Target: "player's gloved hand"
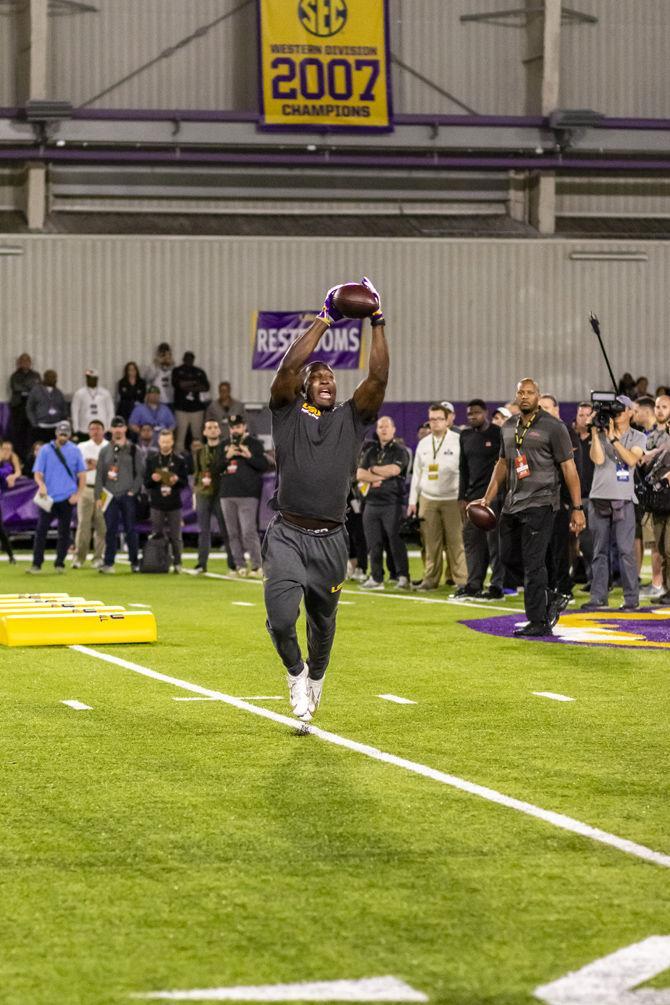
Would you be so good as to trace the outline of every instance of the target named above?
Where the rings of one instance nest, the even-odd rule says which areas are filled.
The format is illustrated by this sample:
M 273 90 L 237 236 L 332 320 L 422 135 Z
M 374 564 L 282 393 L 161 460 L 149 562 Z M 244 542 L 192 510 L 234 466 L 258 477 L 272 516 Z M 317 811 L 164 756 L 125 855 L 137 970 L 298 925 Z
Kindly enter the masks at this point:
M 379 304 L 378 309 L 371 314 L 371 323 L 373 327 L 385 323 L 384 315 L 381 304 L 381 299 L 380 295 L 368 277 L 363 277 L 361 282 L 366 288 L 376 296 Z
M 329 289 L 326 295 L 322 311 L 316 316 L 330 326 L 330 325 L 343 319 L 344 315 L 334 306 L 333 299 L 335 294 L 339 288 L 339 284 Z

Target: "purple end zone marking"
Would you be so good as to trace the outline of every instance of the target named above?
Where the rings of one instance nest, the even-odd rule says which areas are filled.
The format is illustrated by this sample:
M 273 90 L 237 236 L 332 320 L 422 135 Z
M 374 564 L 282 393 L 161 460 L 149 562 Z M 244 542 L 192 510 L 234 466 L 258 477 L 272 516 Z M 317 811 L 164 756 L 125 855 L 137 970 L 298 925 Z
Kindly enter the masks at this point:
M 601 627 L 610 631 L 615 638 L 618 632 L 633 633 L 643 636 L 645 640 L 651 643 L 662 643 L 670 647 L 670 618 L 661 620 L 647 617 L 643 614 L 634 620 L 624 619 L 613 612 L 611 616 L 598 618 L 590 623 L 588 627 L 595 630 Z M 462 621 L 458 622 L 475 631 L 501 638 L 514 638 L 513 632 L 516 625 L 527 621 L 522 610 L 511 615 Z M 562 638 L 557 635 L 533 638 L 523 640 L 545 643 L 559 643 L 573 645 L 631 648 L 644 648 L 644 642 L 638 641 L 635 645 L 624 642 L 605 642 L 574 638 Z M 561 617 L 559 624 L 554 631 L 585 626 L 579 623 L 582 619 L 578 611 Z

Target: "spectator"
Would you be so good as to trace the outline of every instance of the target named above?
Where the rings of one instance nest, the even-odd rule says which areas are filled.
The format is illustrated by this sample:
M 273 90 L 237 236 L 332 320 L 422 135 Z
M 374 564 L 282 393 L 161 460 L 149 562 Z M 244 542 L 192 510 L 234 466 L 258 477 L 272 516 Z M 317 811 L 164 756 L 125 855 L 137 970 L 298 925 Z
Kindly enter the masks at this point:
M 26 414 L 32 428 L 31 435 L 32 441 L 39 439 L 43 441 L 51 439 L 55 436 L 56 426 L 67 419 L 68 411 L 65 399 L 61 391 L 57 387 L 57 374 L 55 370 L 49 369 L 44 372 L 42 382 L 34 385 L 29 393 L 26 405 Z
M 649 383 L 647 376 L 639 376 L 635 382 L 634 393 L 630 396 L 635 399 L 649 395 L 648 387 Z
M 494 412 L 491 419 L 491 424 L 501 428 L 512 415 L 512 411 L 505 406 L 499 406 Z
M 3 489 L 14 489 L 16 481 L 22 476 L 20 460 L 13 448 L 13 443 L 9 440 L 4 440 L 0 441 L 0 477 Z
M 182 553 L 182 513 L 181 490 L 188 485 L 188 480 L 185 460 L 174 451 L 174 430 L 166 428 L 160 431 L 158 439 L 158 451 L 148 457 L 144 483 L 149 492 L 152 533 L 158 535 L 165 534 L 171 544 L 174 572 L 179 574 L 182 569 L 181 559 Z
M 539 407 L 539 388 L 536 381 L 526 377 L 517 384 L 517 399 L 520 410 L 519 416 L 510 418 L 501 429 L 501 452 L 488 487 L 482 501 L 490 506 L 504 486 L 508 486 L 499 526 L 500 553 L 503 564 L 524 581 L 524 603 L 528 623 L 514 630 L 515 635 L 526 637 L 550 636 L 561 607 L 558 597 L 549 597 L 546 556 L 553 525 L 553 516 L 559 505 L 559 469 L 563 472 L 570 492 L 573 509 L 571 529 L 578 534 L 584 525 L 579 479 L 573 458 L 572 444 L 565 425 Z
M 174 429 L 175 425 L 174 414 L 168 406 L 160 402 L 160 392 L 158 386 L 151 384 L 146 390 L 145 402 L 134 405 L 128 424 L 133 433 L 138 434 L 141 425 L 148 424 L 152 425 L 154 447 L 158 441 L 158 435 L 161 429 Z
M 228 538 L 219 497 L 219 485 L 220 473 L 223 466 L 223 450 L 221 440 L 220 426 L 216 420 L 208 420 L 204 427 L 205 444 L 200 446 L 194 456 L 194 489 L 195 505 L 200 531 L 198 545 L 198 556 L 195 570 L 198 574 L 206 572 L 211 543 L 211 526 L 212 516 L 216 517 L 224 542 L 228 544 Z
M 468 580 L 463 547 L 462 524 L 458 502 L 460 447 L 460 436 L 448 428 L 449 412 L 445 405 L 438 403 L 429 407 L 430 436 L 419 441 L 416 450 L 409 499 L 408 515 L 413 516 L 417 511 L 422 522 L 426 557 L 423 578 L 417 590 L 433 590 L 439 586 L 443 566 L 442 549 L 446 549 L 453 579 L 457 586 L 464 586 Z
M 592 576 L 592 563 L 593 551 L 592 536 L 588 520 L 588 500 L 593 478 L 594 465 L 590 455 L 591 425 L 593 414 L 593 409 L 590 401 L 582 401 L 578 405 L 573 428 L 580 441 L 580 459 L 581 463 L 578 472 L 580 481 L 581 499 L 584 508 L 585 526 L 579 536 L 573 535 L 571 542 L 572 562 L 571 577 L 574 582 L 581 581 L 578 576 L 577 559 L 581 558 L 584 568 L 584 575 L 589 590 Z
M 572 599 L 572 590 L 573 584 L 570 573 L 570 553 L 572 505 L 570 491 L 563 475 L 563 471 L 559 469 L 559 506 L 554 515 L 553 529 L 547 553 L 548 584 L 550 589 L 564 598 Z M 539 400 L 540 407 L 557 419 L 561 420 L 559 403 L 553 394 L 542 394 Z M 566 427 L 572 445 L 573 457 L 578 476 L 581 468 L 581 442 L 579 436 L 573 429 Z
M 119 525 L 123 526 L 132 572 L 139 572 L 138 539 L 136 528 L 136 500 L 142 488 L 145 468 L 144 459 L 136 446 L 128 440 L 126 421 L 122 416 L 115 416 L 111 423 L 111 441 L 100 451 L 96 470 L 95 493 L 96 505 L 104 512 L 106 528 L 103 564 L 98 571 L 105 574 L 114 573 Z
M 635 508 L 634 469 L 644 452 L 646 443 L 644 434 L 631 428 L 630 423 L 633 412 L 633 402 L 628 396 L 619 395 L 616 400 L 625 407 L 614 419 L 610 419 L 606 429 L 593 429 L 590 452 L 594 465 L 594 474 L 589 503 L 589 521 L 593 536 L 593 572 L 590 601 L 581 609 L 593 610 L 608 606 L 609 570 L 610 545 L 615 539 L 619 554 L 619 563 L 624 596 L 623 610 L 636 610 L 639 605 L 639 590 L 637 564 L 635 552 Z
M 652 576 L 650 584 L 640 589 L 640 597 L 659 598 L 666 592 L 663 585 L 662 563 L 655 536 L 652 513 L 644 511 L 642 505 L 638 503 L 635 510 L 636 515 L 635 541 L 638 570 L 638 576 L 642 570 L 645 548 L 650 548 Z M 652 449 L 655 444 L 654 434 L 657 428 L 655 410 L 655 400 L 647 395 L 642 395 L 633 402 L 633 415 L 631 424 L 646 436 L 645 457 L 647 450 Z M 645 467 L 639 467 L 636 472 L 636 477 L 642 477 Z M 644 457 L 640 464 L 644 465 Z
M 430 424 L 427 420 L 417 427 L 416 436 L 417 442 L 418 442 L 426 437 L 431 435 Z
M 446 400 L 439 403 L 441 407 L 445 409 L 447 417 L 447 429 L 454 429 L 452 430 L 460 435 L 460 428 L 455 425 L 455 410 L 453 404 Z
M 249 435 L 244 415 L 229 415 L 230 438 L 223 442 L 223 458 L 219 493 L 233 561 L 238 575 L 261 579 L 261 554 L 258 530 L 258 513 L 262 484 L 262 476 L 268 467 L 261 440 Z M 245 551 L 249 556 L 250 569 L 246 566 Z
M 32 566 L 26 571 L 31 574 L 39 574 L 43 563 L 47 534 L 54 517 L 58 519 L 55 571 L 62 574 L 65 570 L 65 561 L 70 543 L 70 528 L 73 509 L 85 487 L 86 469 L 81 454 L 75 445 L 70 442 L 71 428 L 69 421 L 60 421 L 55 428 L 55 439 L 39 451 L 34 466 L 34 478 L 38 486 L 38 495 L 43 502 L 40 506 L 35 536 Z
M 39 452 L 44 445 L 44 442 L 40 440 L 35 440 L 31 447 L 22 468 L 23 477 L 33 478 L 35 460 Z
M 152 453 L 156 452 L 157 448 L 154 442 L 154 427 L 152 423 L 146 422 L 139 425 L 139 430 L 137 444 L 137 450 L 146 462 L 147 457 Z
M 13 452 L 11 441 L 0 441 L 0 497 L 9 489 L 13 488 L 17 480 L 21 475 L 18 456 Z M 0 543 L 8 556 L 9 564 L 16 564 L 10 541 L 3 523 L 1 505 L 0 507 Z
M 172 374 L 174 367 L 174 361 L 170 345 L 163 341 L 158 346 L 152 363 L 147 369 L 144 375 L 147 386 L 154 385 L 158 388 L 159 399 L 162 404 L 172 406 L 174 399 L 174 390 L 172 382 Z
M 659 485 L 663 485 L 663 480 L 670 481 L 670 396 L 662 395 L 657 398 L 655 405 L 656 428 L 647 439 L 645 454 L 641 462 L 647 475 L 648 480 Z M 659 595 L 657 591 L 649 594 L 664 606 L 670 606 L 670 511 L 667 501 L 670 490 L 666 489 L 659 497 L 655 491 L 654 497 L 664 501 L 665 505 L 656 506 L 652 501 L 651 510 L 652 522 L 656 544 L 661 564 L 661 580 L 663 592 Z
M 230 437 L 229 421 L 230 415 L 241 415 L 246 419 L 245 409 L 242 402 L 232 397 L 231 392 L 231 385 L 229 381 L 222 381 L 218 388 L 218 399 L 209 404 L 205 412 L 205 420 L 214 419 L 220 424 L 222 438 L 226 439 Z
M 17 452 L 21 458 L 25 459 L 31 444 L 31 424 L 26 411 L 27 402 L 31 389 L 40 382 L 40 376 L 38 372 L 32 369 L 32 360 L 29 354 L 23 353 L 16 359 L 16 370 L 12 374 L 9 381 L 10 393 L 11 435 Z
M 105 517 L 100 508 L 96 506 L 95 495 L 96 469 L 100 453 L 107 444 L 104 436 L 105 428 L 101 419 L 95 418 L 89 423 L 86 440 L 78 445 L 86 468 L 85 486 L 81 492 L 77 505 L 77 527 L 75 539 L 75 552 L 72 562 L 72 569 L 78 569 L 85 566 L 92 534 L 94 542 L 94 567 L 99 568 L 102 564 L 106 533 Z
M 130 361 L 125 364 L 123 375 L 117 385 L 117 414 L 121 416 L 128 421 L 135 405 L 144 401 L 147 386 L 145 381 L 141 376 L 137 365 L 134 361 Z
M 356 476 L 364 493 L 363 526 L 370 562 L 370 577 L 361 585 L 367 589 L 379 590 L 384 588 L 383 558 L 385 535 L 387 539 L 399 590 L 409 588 L 409 569 L 406 545 L 399 535 L 403 513 L 405 481 L 409 464 L 408 450 L 395 440 L 396 428 L 390 416 L 382 416 L 377 420 L 376 429 L 378 441 L 368 446 L 361 460 Z
M 71 404 L 71 421 L 76 439 L 82 441 L 87 438 L 90 423 L 95 419 L 101 420 L 104 430 L 108 429 L 114 415 L 114 406 L 111 394 L 107 389 L 98 386 L 99 377 L 97 370 L 89 368 L 85 372 L 85 384 L 74 393 Z
M 209 386 L 209 381 L 204 370 L 194 365 L 195 356 L 191 351 L 183 354 L 183 362 L 181 366 L 175 367 L 172 373 L 172 382 L 174 390 L 174 404 L 176 423 L 176 440 L 175 448 L 178 454 L 184 451 L 188 432 L 193 439 L 201 435 L 203 427 L 203 420 Z
M 631 373 L 625 372 L 620 379 L 618 385 L 618 394 L 620 394 L 633 397 L 631 396 L 635 393 L 636 382 Z
M 459 477 L 459 491 L 458 496 L 463 519 L 463 537 L 468 576 L 467 583 L 455 591 L 456 596 L 474 596 L 489 600 L 504 598 L 503 568 L 499 558 L 498 535 L 497 529 L 487 532 L 476 527 L 465 516 L 467 503 L 482 498 L 487 488 L 500 451 L 500 428 L 489 421 L 487 405 L 482 399 L 472 399 L 467 406 L 467 419 L 469 427 L 462 432 L 460 444 Z M 490 587 L 484 591 L 484 584 L 489 564 L 492 572 Z M 499 495 L 491 505 L 497 515 L 503 503 Z

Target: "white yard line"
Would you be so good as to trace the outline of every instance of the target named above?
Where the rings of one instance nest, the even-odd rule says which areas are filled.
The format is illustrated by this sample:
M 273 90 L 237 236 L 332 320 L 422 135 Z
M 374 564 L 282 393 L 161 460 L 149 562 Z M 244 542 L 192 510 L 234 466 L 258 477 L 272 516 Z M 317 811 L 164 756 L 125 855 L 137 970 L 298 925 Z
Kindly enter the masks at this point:
M 100 652 L 88 646 L 73 645 L 70 649 L 150 678 L 207 697 L 216 698 L 235 708 L 295 729 L 302 726 L 302 731 L 334 745 L 356 752 L 377 761 L 394 766 L 543 821 L 563 830 L 574 833 L 611 847 L 627 854 L 666 868 L 670 868 L 670 855 L 658 852 L 645 846 L 602 830 L 560 813 L 545 809 L 458 777 L 321 729 L 312 725 L 301 724 L 295 719 L 215 690 L 165 674 L 115 656 Z
M 150 609 L 150 605 L 148 605 L 140 603 L 130 603 L 126 606 L 136 608 Z
M 209 988 L 178 991 L 165 991 L 131 995 L 136 999 L 190 1001 L 315 1002 L 428 1002 L 427 996 L 394 977 L 377 977 L 357 980 L 322 981 L 287 984 Z
M 571 702 L 576 700 L 571 697 L 556 693 L 545 691 L 540 692 L 532 692 L 532 694 L 538 696 L 543 697 L 557 701 L 562 702 Z
M 435 598 L 413 595 L 409 593 L 393 593 L 382 591 L 369 592 L 362 590 L 356 590 L 343 588 L 340 593 L 352 596 L 404 601 L 410 601 L 427 604 L 450 605 L 501 611 L 505 613 L 524 613 L 518 608 L 498 606 L 488 603 L 479 603 L 468 600 L 461 600 L 449 598 Z M 262 585 L 262 581 L 240 578 L 233 575 L 205 572 L 203 577 L 239 583 L 245 583 L 251 585 Z M 192 573 L 192 569 L 183 571 Z
M 256 604 L 252 602 L 236 601 L 232 601 L 232 606 L 254 607 L 256 606 Z
M 216 697 L 206 697 L 196 696 L 194 697 L 172 696 L 172 701 L 185 702 L 203 702 L 220 701 L 223 699 Z M 263 701 L 267 700 L 272 701 L 277 701 L 284 700 L 286 696 L 277 696 L 257 695 L 244 697 L 239 700 L 248 701 Z
M 73 709 L 78 710 L 92 710 L 92 707 L 77 700 L 62 700 L 61 703 Z
M 395 703 L 399 704 L 408 705 L 416 705 L 417 702 L 398 696 L 391 694 L 379 694 L 377 697 L 384 700 Z

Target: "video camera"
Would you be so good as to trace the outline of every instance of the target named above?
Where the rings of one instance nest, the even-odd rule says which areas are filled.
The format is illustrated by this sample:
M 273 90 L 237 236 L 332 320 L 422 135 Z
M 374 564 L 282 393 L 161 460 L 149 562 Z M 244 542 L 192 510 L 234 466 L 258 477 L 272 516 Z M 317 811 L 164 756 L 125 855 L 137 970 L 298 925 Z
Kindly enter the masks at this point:
M 591 391 L 591 404 L 593 411 L 593 416 L 590 424 L 596 429 L 605 430 L 609 428 L 609 424 L 611 420 L 615 420 L 625 409 L 625 405 L 618 401 L 616 392 L 612 391 Z

